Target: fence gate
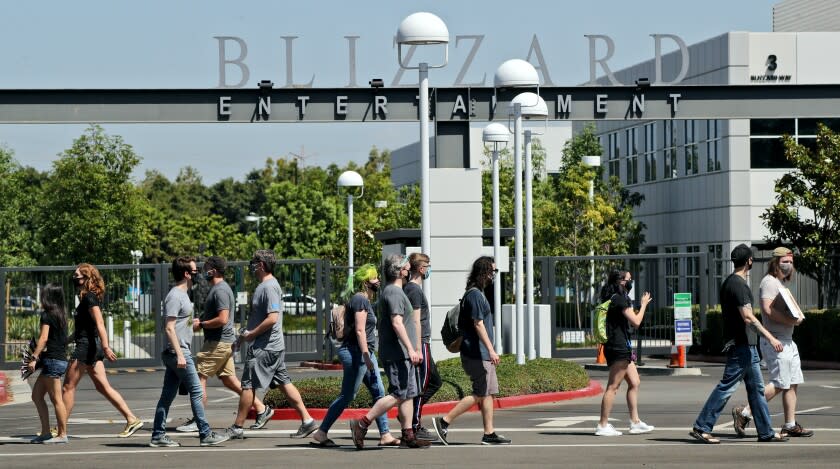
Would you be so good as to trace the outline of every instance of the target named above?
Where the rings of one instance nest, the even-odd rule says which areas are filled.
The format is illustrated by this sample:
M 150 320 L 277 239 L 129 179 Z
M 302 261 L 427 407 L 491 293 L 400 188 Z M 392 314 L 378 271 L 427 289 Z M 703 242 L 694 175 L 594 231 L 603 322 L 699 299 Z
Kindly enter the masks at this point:
M 106 289 L 102 310 L 109 343 L 117 355 L 119 366 L 144 367 L 159 365 L 163 339 L 161 316 L 163 299 L 173 284 L 169 264 L 125 264 L 97 266 L 104 278 Z M 286 349 L 286 359 L 290 362 L 323 358 L 330 351 L 324 349 L 324 334 L 328 312 L 332 306 L 328 262 L 318 259 L 308 260 L 279 260 L 274 270 L 283 291 L 283 326 Z M 59 283 L 64 289 L 68 315 L 68 331 L 74 331 L 72 311 L 78 303 L 70 278 L 76 266 L 52 266 L 48 267 L 0 267 L 0 341 L 2 345 L 0 356 L 0 369 L 12 369 L 19 366 L 20 350 L 39 334 L 40 305 L 40 288 L 49 283 Z M 225 276 L 237 297 L 237 307 L 233 317 L 237 329 L 247 323 L 251 297 L 257 280 L 247 272 L 248 262 L 238 261 L 230 263 Z M 209 284 L 202 280 L 190 291 L 198 315 L 202 311 Z M 196 332 L 192 345 L 193 354 L 203 345 L 203 335 Z

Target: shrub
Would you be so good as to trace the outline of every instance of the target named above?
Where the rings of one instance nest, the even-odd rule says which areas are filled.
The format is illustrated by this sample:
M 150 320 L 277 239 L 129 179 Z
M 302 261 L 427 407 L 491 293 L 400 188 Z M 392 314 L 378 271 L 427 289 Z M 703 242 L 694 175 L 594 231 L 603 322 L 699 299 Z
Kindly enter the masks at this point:
M 589 377 L 581 366 L 571 362 L 548 359 L 535 359 L 522 366 L 517 366 L 515 355 L 504 355 L 497 371 L 500 389 L 499 397 L 523 394 L 529 394 L 580 389 L 588 385 Z M 471 393 L 471 383 L 461 367 L 460 359 L 456 357 L 436 363 L 444 385 L 433 397 L 430 402 L 441 402 L 457 400 Z M 340 390 L 342 379 L 339 375 L 319 378 L 303 379 L 295 382 L 306 406 L 313 408 L 327 408 L 337 396 Z M 372 398 L 363 384 L 348 408 L 366 408 L 372 406 Z M 276 408 L 288 408 L 289 404 L 280 390 L 270 390 L 264 399 L 266 403 Z M 383 382 L 387 391 L 387 379 L 382 375 Z

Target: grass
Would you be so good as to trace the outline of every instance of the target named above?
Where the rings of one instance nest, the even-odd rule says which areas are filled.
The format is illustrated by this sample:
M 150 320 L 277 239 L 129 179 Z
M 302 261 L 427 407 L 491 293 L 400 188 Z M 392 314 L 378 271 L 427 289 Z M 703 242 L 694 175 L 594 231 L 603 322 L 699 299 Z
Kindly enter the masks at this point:
M 499 397 L 581 389 L 588 385 L 589 377 L 581 366 L 567 361 L 547 359 L 535 359 L 522 366 L 517 366 L 515 355 L 504 355 L 497 371 L 500 389 Z M 430 402 L 440 402 L 457 400 L 471 393 L 471 383 L 461 367 L 460 358 L 452 358 L 436 363 L 443 382 L 441 389 L 434 395 Z M 325 377 L 299 380 L 294 383 L 304 400 L 305 406 L 313 408 L 327 408 L 340 392 L 342 378 L 338 376 Z M 366 408 L 372 406 L 372 399 L 365 386 L 361 386 L 357 395 L 347 408 Z M 278 390 L 270 390 L 263 401 L 276 408 L 286 408 L 290 407 L 283 394 Z M 387 384 L 386 378 L 382 375 L 383 384 Z

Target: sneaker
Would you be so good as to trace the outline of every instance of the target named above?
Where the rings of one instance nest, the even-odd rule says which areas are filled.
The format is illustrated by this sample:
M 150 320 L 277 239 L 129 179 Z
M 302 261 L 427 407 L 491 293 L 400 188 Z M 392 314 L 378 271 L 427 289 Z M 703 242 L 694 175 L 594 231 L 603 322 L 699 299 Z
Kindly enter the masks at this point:
M 424 427 L 418 426 L 415 432 L 415 438 L 419 440 L 428 441 L 437 441 L 438 439 L 437 434 L 433 433 Z
M 219 434 L 211 431 L 208 435 L 200 439 L 200 446 L 214 446 L 222 443 L 229 440 L 231 437 L 228 433 L 223 434 Z
M 614 428 L 613 425 L 608 423 L 608 424 L 604 426 L 598 425 L 596 426 L 595 435 L 598 436 L 621 436 L 622 432 L 619 431 Z
M 41 444 L 45 441 L 50 439 L 54 437 L 50 434 L 41 435 L 39 434 L 34 438 L 30 439 L 30 443 L 35 444 Z
M 194 418 L 192 418 L 180 426 L 176 427 L 176 432 L 197 432 L 198 428 Z
M 448 445 L 447 437 L 449 424 L 441 418 L 433 418 L 432 421 L 434 429 L 438 436 L 438 438 L 444 445 Z
M 792 437 L 811 437 L 815 433 L 811 430 L 804 429 L 797 421 L 794 426 L 790 428 L 783 426 L 780 432 L 780 436 L 783 438 Z
M 274 414 L 274 411 L 272 407 L 266 404 L 264 411 L 256 415 L 255 423 L 248 428 L 254 430 L 261 429 L 264 427 Z
M 495 431 L 491 434 L 485 434 L 482 436 L 481 445 L 507 445 L 511 443 L 511 440 L 506 438 L 502 435 L 498 435 Z
M 131 436 L 138 430 L 143 427 L 144 423 L 138 417 L 134 421 L 127 423 L 123 431 L 118 434 L 118 437 L 122 438 L 126 438 Z
M 291 438 L 304 438 L 308 436 L 317 430 L 318 426 L 315 420 L 313 419 L 308 422 L 303 422 L 295 433 L 291 435 Z
M 733 419 L 733 427 L 738 437 L 741 438 L 746 436 L 745 430 L 751 420 L 751 417 L 743 416 L 742 411 L 744 410 L 744 406 L 734 406 L 731 412 Z
M 648 433 L 652 432 L 655 428 L 654 426 L 646 424 L 646 423 L 640 420 L 638 423 L 631 423 L 629 433 L 632 434 L 641 434 Z
M 180 443 L 170 439 L 168 435 L 164 435 L 157 438 L 152 438 L 149 444 L 150 447 L 179 447 Z
M 350 419 L 349 424 L 352 439 L 356 449 L 360 450 L 364 448 L 364 440 L 368 429 L 361 427 L 361 421 L 354 419 Z
M 232 425 L 226 429 L 225 433 L 228 437 L 228 439 L 245 439 L 243 427 L 239 427 Z
M 64 437 L 53 437 L 43 441 L 43 444 L 67 444 L 68 440 L 67 436 L 62 436 Z

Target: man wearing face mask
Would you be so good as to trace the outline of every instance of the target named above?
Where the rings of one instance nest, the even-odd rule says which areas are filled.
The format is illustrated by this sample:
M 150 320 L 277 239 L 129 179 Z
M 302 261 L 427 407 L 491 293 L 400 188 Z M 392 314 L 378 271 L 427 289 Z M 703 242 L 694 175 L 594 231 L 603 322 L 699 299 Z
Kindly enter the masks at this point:
M 733 249 L 731 256 L 734 266 L 734 272 L 723 283 L 720 290 L 720 298 L 723 322 L 723 336 L 725 341 L 726 363 L 722 379 L 711 393 L 697 418 L 689 435 L 706 444 L 717 444 L 721 441 L 710 434 L 719 416 L 732 394 L 736 391 L 740 381 L 744 380 L 750 405 L 753 409 L 759 442 L 783 442 L 789 439 L 773 431 L 767 403 L 764 393 L 764 385 L 759 363 L 757 345 L 759 333 L 776 352 L 782 352 L 783 344 L 763 327 L 753 313 L 753 296 L 746 279 L 753 262 L 752 249 L 744 244 L 740 244 Z
M 767 340 L 761 339 L 761 351 L 768 368 L 770 379 L 764 391 L 765 399 L 769 401 L 781 393 L 785 420 L 784 424 L 780 432 L 781 436 L 798 437 L 811 437 L 814 431 L 804 429 L 796 420 L 797 387 L 804 382 L 797 345 L 792 339 L 794 327 L 802 323 L 804 317 L 795 318 L 790 313 L 785 303 L 780 297 L 780 289 L 784 287 L 783 282 L 789 283 L 794 273 L 793 253 L 789 248 L 779 247 L 773 251 L 767 272 L 760 284 L 760 292 L 762 316 L 762 323 L 769 332 L 784 345 L 783 351 L 777 352 Z M 745 436 L 745 429 L 752 417 L 749 406 L 736 406 L 732 411 L 735 430 L 739 437 Z
M 421 353 L 422 359 L 418 366 L 420 395 L 414 398 L 414 408 L 412 425 L 417 439 L 431 441 L 437 440 L 435 434 L 423 427 L 421 423 L 423 405 L 430 400 L 442 385 L 442 381 L 432 357 L 430 348 L 431 332 L 430 315 L 428 302 L 422 289 L 422 282 L 431 275 L 431 267 L 429 255 L 421 253 L 413 253 L 408 257 L 410 268 L 408 281 L 403 289 L 413 308 L 416 329 L 421 332 L 415 345 L 416 349 Z
M 251 308 L 246 330 L 241 337 L 248 346 L 241 382 L 242 390 L 235 422 L 226 431 L 231 438 L 244 440 L 243 424 L 259 390 L 277 387 L 283 392 L 291 405 L 300 415 L 302 423 L 296 433 L 292 434 L 292 438 L 304 438 L 317 430 L 317 424 L 308 412 L 297 388 L 291 381 L 285 362 L 285 346 L 282 325 L 282 290 L 276 278 L 273 274 L 276 262 L 275 253 L 271 250 L 256 250 L 249 265 L 250 272 L 258 279 L 259 283 L 253 294 Z

